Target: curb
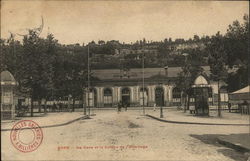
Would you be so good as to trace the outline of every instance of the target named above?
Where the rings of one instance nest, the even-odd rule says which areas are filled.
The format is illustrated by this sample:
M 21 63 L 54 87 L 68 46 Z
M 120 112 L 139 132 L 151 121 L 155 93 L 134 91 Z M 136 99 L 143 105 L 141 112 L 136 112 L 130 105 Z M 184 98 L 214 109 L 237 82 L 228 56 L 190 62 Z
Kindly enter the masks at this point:
M 242 146 L 240 145 L 234 144 L 230 142 L 224 140 L 218 137 L 217 139 L 219 143 L 226 146 L 227 147 L 234 149 L 238 151 L 246 153 L 244 152 L 250 152 L 250 149 Z
M 200 125 L 208 125 L 223 126 L 250 126 L 250 124 L 225 124 L 209 123 L 193 122 L 188 122 L 178 121 L 174 121 L 161 119 L 157 117 L 150 115 L 146 114 L 146 116 L 159 121 L 168 123 L 181 124 L 185 124 Z
M 73 120 L 63 123 L 59 124 L 51 125 L 40 126 L 40 128 L 48 128 L 55 127 L 64 126 L 72 123 L 83 119 L 91 119 L 87 114 L 86 116 L 82 116 Z M 13 129 L 1 129 L 1 131 L 10 131 Z

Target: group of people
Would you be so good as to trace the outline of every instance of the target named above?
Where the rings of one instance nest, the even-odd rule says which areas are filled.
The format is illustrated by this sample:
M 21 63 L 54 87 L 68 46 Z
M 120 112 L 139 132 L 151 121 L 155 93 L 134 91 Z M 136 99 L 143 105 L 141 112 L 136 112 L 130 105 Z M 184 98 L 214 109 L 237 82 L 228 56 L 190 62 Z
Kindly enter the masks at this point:
M 126 109 L 124 110 L 127 111 L 127 107 L 130 105 L 126 102 L 120 101 L 118 104 L 118 111 L 119 113 L 122 109 L 122 108 Z

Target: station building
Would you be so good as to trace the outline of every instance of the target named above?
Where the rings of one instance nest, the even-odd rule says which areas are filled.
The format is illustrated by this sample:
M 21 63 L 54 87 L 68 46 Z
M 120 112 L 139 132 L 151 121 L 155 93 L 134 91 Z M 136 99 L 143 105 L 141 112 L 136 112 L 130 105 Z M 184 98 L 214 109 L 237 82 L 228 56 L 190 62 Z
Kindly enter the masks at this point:
M 99 80 L 91 81 L 91 87 L 89 93 L 85 92 L 84 100 L 84 104 L 94 107 L 116 107 L 119 102 L 121 101 L 131 107 L 138 107 L 142 106 L 144 100 L 144 106 L 152 107 L 153 106 L 177 106 L 181 104 L 181 90 L 176 86 L 176 82 L 178 74 L 182 71 L 181 67 L 166 67 L 162 68 L 144 68 L 144 86 L 143 83 L 143 72 L 141 68 L 125 69 L 105 69 L 93 70 L 93 76 Z M 210 74 L 210 70 L 209 66 L 203 66 L 204 71 L 196 80 L 196 84 L 205 84 L 209 89 L 209 97 L 208 99 L 209 105 L 216 105 L 218 98 L 218 91 L 217 82 L 213 82 L 207 79 Z M 225 86 L 221 86 L 221 101 L 227 104 L 228 100 L 228 95 Z M 194 98 L 190 98 L 191 105 L 194 101 Z

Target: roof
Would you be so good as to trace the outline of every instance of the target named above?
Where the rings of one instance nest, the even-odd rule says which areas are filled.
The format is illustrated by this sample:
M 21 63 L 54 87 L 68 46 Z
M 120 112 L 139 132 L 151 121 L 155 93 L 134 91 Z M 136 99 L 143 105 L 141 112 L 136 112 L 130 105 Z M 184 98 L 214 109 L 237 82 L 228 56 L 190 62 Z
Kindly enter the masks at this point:
M 194 82 L 194 85 L 207 85 L 208 83 L 206 79 L 202 76 L 201 75 L 197 77 Z
M 231 93 L 233 94 L 245 93 L 249 93 L 250 91 L 250 85 L 247 86 L 234 92 Z
M 8 71 L 4 71 L 2 72 L 1 73 L 1 82 L 6 81 L 15 81 L 14 76 Z
M 1 72 L 1 85 L 4 84 L 11 84 L 15 85 L 16 83 L 16 82 L 13 75 L 8 71 L 5 71 Z
M 93 76 L 98 78 L 101 80 L 121 80 L 121 75 L 124 75 L 120 69 L 99 69 L 97 70 L 93 70 Z M 152 78 L 158 75 L 162 76 L 166 76 L 164 68 L 144 68 L 144 77 L 145 79 Z M 125 76 L 127 80 L 140 79 L 142 78 L 142 68 L 132 68 L 126 73 L 124 74 L 127 76 Z M 168 67 L 167 77 L 174 78 L 172 77 L 177 77 L 180 72 L 182 71 L 181 67 Z M 210 73 L 210 69 L 209 66 L 202 66 L 202 67 L 207 75 L 211 74 Z

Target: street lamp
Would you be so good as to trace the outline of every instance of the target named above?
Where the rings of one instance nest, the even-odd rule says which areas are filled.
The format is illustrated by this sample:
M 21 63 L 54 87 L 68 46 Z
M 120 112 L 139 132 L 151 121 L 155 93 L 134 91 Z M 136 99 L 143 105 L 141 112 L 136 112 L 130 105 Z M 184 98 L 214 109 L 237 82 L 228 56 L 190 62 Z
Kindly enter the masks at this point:
M 85 101 L 85 104 L 83 104 L 84 110 L 84 115 L 87 115 L 87 111 L 86 107 L 88 102 L 87 101 L 89 100 Z M 83 100 L 87 99 L 86 98 L 87 90 L 85 87 L 84 91 Z
M 187 88 L 186 85 L 187 85 L 186 81 L 187 83 L 187 77 L 189 76 L 188 73 L 185 73 L 185 78 L 186 76 L 185 81 L 185 88 L 184 86 L 185 96 L 184 109 L 184 113 L 186 113 L 186 107 L 187 99 L 186 101 L 187 97 L 186 99 L 187 95 L 186 97 L 187 93 L 187 90 L 186 92 Z M 187 58 L 189 54 L 187 53 L 183 53 L 183 55 L 185 58 L 185 65 L 187 68 Z M 186 72 L 188 72 L 187 70 Z
M 161 102 L 160 107 L 160 118 L 163 118 L 163 91 L 161 90 L 159 90 L 160 92 L 160 98 Z M 162 89 L 162 83 L 159 84 L 161 88 Z
M 88 78 L 87 76 L 88 80 L 87 83 L 88 81 L 87 85 L 88 83 L 87 90 L 88 93 L 87 94 L 88 103 L 87 108 L 88 106 L 88 114 L 90 117 L 90 107 L 89 102 L 90 104 L 89 100 L 90 101 L 89 97 L 90 89 L 90 60 L 89 55 L 90 57 L 89 52 L 89 43 L 88 46 Z
M 145 86 L 144 75 L 144 52 L 143 54 L 142 57 L 143 55 L 142 62 L 142 76 L 143 90 L 143 115 L 145 115 L 145 109 L 144 105 L 145 99 L 144 101 L 145 97 L 144 99 L 145 95 L 144 96 L 145 89 L 144 91 Z

